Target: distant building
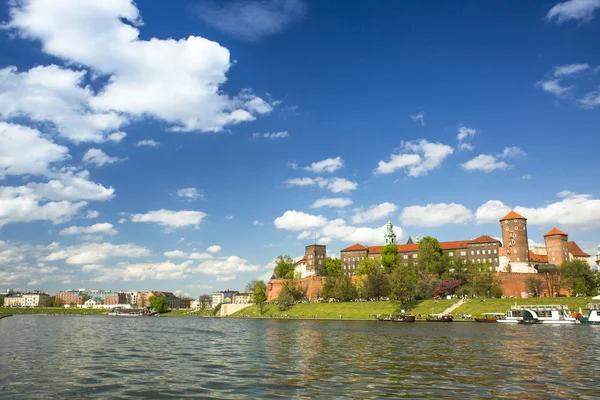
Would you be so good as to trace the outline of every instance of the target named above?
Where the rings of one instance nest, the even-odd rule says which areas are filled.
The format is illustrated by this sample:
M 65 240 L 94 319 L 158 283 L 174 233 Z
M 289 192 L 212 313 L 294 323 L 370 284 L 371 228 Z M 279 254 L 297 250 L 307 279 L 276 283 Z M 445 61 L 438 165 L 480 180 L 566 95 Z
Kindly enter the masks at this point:
M 138 307 L 150 307 L 150 297 L 160 297 L 165 298 L 170 309 L 180 308 L 180 299 L 171 292 L 153 291 L 147 292 L 138 292 L 136 298 Z M 124 298 L 127 298 L 126 294 Z
M 179 308 L 184 309 L 190 309 L 191 307 L 191 305 L 192 299 L 186 298 L 182 298 L 181 300 L 180 298 Z
M 325 245 L 309 245 L 305 247 L 305 255 L 295 263 L 295 274 L 299 274 L 301 278 L 318 275 L 319 269 L 325 267 L 327 254 Z
M 4 307 L 46 307 L 50 306 L 51 298 L 48 294 L 41 292 L 36 291 L 36 292 L 21 293 L 13 294 L 5 297 L 4 302 Z
M 81 305 L 83 302 L 83 296 L 78 293 L 80 292 L 70 291 L 64 291 L 56 294 L 55 297 L 56 300 L 60 300 L 65 305 L 70 305 L 72 304 L 77 305 Z
M 4 299 L 4 307 L 21 307 L 22 303 L 22 295 L 20 294 L 11 294 L 13 295 L 6 296 Z
M 233 304 L 251 304 L 252 302 L 252 294 L 250 293 L 237 293 L 236 295 L 235 293 L 233 300 Z
M 234 299 L 235 295 L 239 294 L 239 291 L 225 290 L 224 291 L 214 292 L 212 295 L 212 308 L 214 308 L 219 304 L 233 304 Z

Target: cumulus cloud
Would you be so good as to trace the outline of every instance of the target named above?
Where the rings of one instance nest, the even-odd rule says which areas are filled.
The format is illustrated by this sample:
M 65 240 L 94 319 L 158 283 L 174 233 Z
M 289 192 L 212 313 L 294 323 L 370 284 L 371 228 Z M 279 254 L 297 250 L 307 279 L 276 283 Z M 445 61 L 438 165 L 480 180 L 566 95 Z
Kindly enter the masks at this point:
M 237 256 L 228 256 L 230 257 L 225 257 L 202 261 L 198 265 L 193 268 L 193 272 L 199 272 L 211 276 L 215 276 L 216 280 L 225 281 L 233 279 L 240 273 L 247 272 L 253 272 L 265 269 L 265 267 L 258 265 L 249 263 L 248 261 Z
M 170 258 L 183 258 L 193 260 L 201 260 L 210 259 L 213 257 L 212 254 L 206 253 L 190 252 L 192 253 L 185 252 L 178 250 L 174 250 L 176 251 L 168 251 L 164 253 L 164 256 Z
M 107 140 L 114 142 L 119 142 L 127 136 L 127 134 L 126 133 L 121 131 L 117 131 L 107 136 Z
M 294 210 L 288 210 L 281 216 L 275 219 L 274 222 L 275 226 L 279 229 L 296 230 L 304 230 L 316 228 L 324 226 L 327 222 L 326 218 L 320 215 L 317 216 Z
M 98 211 L 94 210 L 88 210 L 88 211 L 85 217 L 87 219 L 93 219 L 97 218 L 100 214 Z
M 268 139 L 281 139 L 289 137 L 289 133 L 286 131 L 279 131 L 281 132 L 263 133 L 253 133 L 251 137 L 251 139 L 257 139 L 261 138 Z
M 458 224 L 466 222 L 472 219 L 472 213 L 464 205 L 453 203 L 448 204 L 444 203 L 437 204 L 429 204 L 426 206 L 415 206 L 405 207 L 402 211 L 400 217 L 403 224 L 407 225 L 427 227 L 434 227 L 449 224 Z
M 49 200 L 64 201 L 62 200 L 71 201 L 86 200 L 105 201 L 110 200 L 115 197 L 113 187 L 107 188 L 100 184 L 89 180 L 90 173 L 86 170 L 78 171 L 71 169 L 65 169 L 55 174 L 56 178 L 44 183 L 30 183 L 25 186 L 32 189 L 40 196 Z
M 186 199 L 190 201 L 195 200 L 199 198 L 204 200 L 204 194 L 197 189 L 195 188 L 182 188 L 177 191 L 177 195 L 182 198 Z
M 146 139 L 136 142 L 135 145 L 137 147 L 150 147 L 157 148 L 161 145 L 160 144 L 158 141 L 150 139 Z
M 358 224 L 375 221 L 383 218 L 388 217 L 397 210 L 397 206 L 394 203 L 385 202 L 378 205 L 372 205 L 368 210 L 363 210 L 357 209 L 351 219 L 352 223 Z
M 348 198 L 319 198 L 309 207 L 314 208 L 328 207 L 332 208 L 334 207 L 339 208 L 343 208 L 352 204 L 352 200 Z
M 253 222 L 253 226 L 264 226 L 264 223 L 257 220 L 254 220 Z
M 324 172 L 333 173 L 344 166 L 344 161 L 339 156 L 335 158 L 330 158 L 320 161 L 311 163 L 313 164 L 304 168 L 307 172 L 308 171 L 315 173 L 322 173 Z
M 502 153 L 494 155 L 486 154 L 482 154 L 461 165 L 462 168 L 468 171 L 478 171 L 489 172 L 500 169 L 507 169 L 511 167 L 507 162 L 499 160 L 502 159 L 513 158 L 527 155 L 520 147 L 506 147 Z
M 600 106 L 600 91 L 593 91 L 588 93 L 581 98 L 577 100 L 577 103 L 583 108 L 591 109 Z
M 315 178 L 305 177 L 303 178 L 293 178 L 286 181 L 285 183 L 290 186 L 297 186 L 301 187 L 312 186 L 318 186 L 321 188 L 325 188 L 325 187 L 333 193 L 345 193 L 354 190 L 358 187 L 358 183 L 342 178 L 332 178 L 330 179 L 318 177 Z
M 413 115 L 409 115 L 409 117 L 414 121 L 419 121 L 424 128 L 426 125 L 424 118 L 425 113 L 421 111 L 421 112 L 418 113 Z
M 540 81 L 536 83 L 536 86 L 547 92 L 551 93 L 559 97 L 565 97 L 573 88 L 573 86 L 563 86 L 558 79 L 552 79 L 544 81 Z
M 157 263 L 138 263 L 134 264 L 124 263 L 119 263 L 116 268 L 109 268 L 101 267 L 93 270 L 92 273 L 95 276 L 90 280 L 93 282 L 107 282 L 130 281 L 159 280 L 170 280 L 183 279 L 189 277 L 189 271 L 193 261 L 186 261 L 180 264 L 168 261 Z
M 117 157 L 110 157 L 100 149 L 92 148 L 87 151 L 84 155 L 82 159 L 83 163 L 92 164 L 98 167 L 100 167 L 107 164 L 111 164 L 119 162 L 125 160 Z
M 469 151 L 475 148 L 467 141 L 475 135 L 477 131 L 475 129 L 471 128 L 461 125 L 458 129 L 457 139 L 459 144 L 458 145 L 458 149 L 462 151 Z
M 119 232 L 109 223 L 100 223 L 89 226 L 85 227 L 81 226 L 73 226 L 64 229 L 60 231 L 60 235 L 69 235 L 92 234 L 98 234 L 114 236 Z
M 55 144 L 50 139 L 43 137 L 41 133 L 37 130 L 23 126 L 2 122 L 0 122 L 0 179 L 3 179 L 5 175 L 23 175 L 27 174 L 38 175 L 48 175 L 50 172 L 50 166 L 54 164 L 69 158 L 67 147 Z
M 258 2 L 253 2 L 245 0 L 234 0 L 227 2 L 210 1 L 201 3 L 197 8 L 198 15 L 204 22 L 222 32 L 237 38 L 254 41 L 266 36 L 278 33 L 302 19 L 306 12 L 306 6 L 302 0 L 265 0 Z
M 294 170 L 298 168 L 298 164 L 294 162 L 287 162 L 286 165 L 287 166 Z
M 211 245 L 205 250 L 208 251 L 210 253 L 215 254 L 221 251 L 221 246 L 217 245 Z
M 551 8 L 545 17 L 549 22 L 554 20 L 559 23 L 563 23 L 570 20 L 582 21 L 583 22 L 588 22 L 592 20 L 596 9 L 600 8 L 600 0 L 568 0 L 557 4 Z
M 61 121 L 77 124 L 76 128 L 58 126 L 59 132 L 76 140 L 104 140 L 103 132 L 115 130 L 132 118 L 152 117 L 165 121 L 173 131 L 221 132 L 226 126 L 253 120 L 258 116 L 272 111 L 274 102 L 269 102 L 257 96 L 248 88 L 233 96 L 228 96 L 222 89 L 228 71 L 232 64 L 229 51 L 217 43 L 198 36 L 190 36 L 184 39 L 140 39 L 138 27 L 143 24 L 140 13 L 131 0 L 95 1 L 64 0 L 60 4 L 43 0 L 11 2 L 10 19 L 4 27 L 25 39 L 40 40 L 42 51 L 74 65 L 90 68 L 95 73 L 109 78 L 94 94 L 89 87 L 81 88 L 84 72 L 57 67 L 39 81 L 52 87 L 39 97 L 45 102 L 58 91 L 57 100 L 69 99 L 62 115 L 54 113 L 55 106 L 43 108 L 40 113 L 44 121 L 59 122 L 53 115 L 61 115 Z M 36 104 L 29 106 L 24 99 L 12 108 L 11 114 L 26 113 L 35 118 Z M 8 98 L 27 98 L 28 93 L 35 93 L 27 86 L 23 86 Z M 82 119 L 89 124 L 80 129 Z M 13 67 L 8 73 L 16 74 Z
M 197 226 L 201 224 L 206 215 L 205 213 L 198 211 L 175 211 L 163 209 L 160 210 L 150 211 L 144 214 L 134 214 L 130 215 L 131 222 L 145 222 L 156 223 L 163 226 L 171 228 L 178 228 L 190 226 Z
M 374 170 L 375 174 L 390 174 L 400 169 L 405 169 L 407 174 L 412 177 L 425 176 L 428 172 L 440 167 L 444 160 L 453 153 L 452 147 L 439 143 L 431 143 L 424 139 L 416 141 L 403 142 L 401 150 L 405 153 L 397 154 L 392 154 L 389 161 L 379 161 L 378 167 Z
M 511 210 L 511 208 L 500 201 L 496 200 L 489 200 L 477 209 L 475 215 L 476 222 L 480 224 L 483 223 L 496 223 L 503 217 L 508 214 Z
M 86 265 L 87 264 L 99 264 L 111 258 L 123 257 L 132 258 L 137 258 L 151 255 L 150 249 L 132 244 L 125 244 L 115 245 L 108 243 L 86 243 L 75 246 L 63 247 L 59 246 L 52 252 L 46 256 L 41 258 L 41 261 L 50 262 L 60 260 L 64 260 L 68 264 Z

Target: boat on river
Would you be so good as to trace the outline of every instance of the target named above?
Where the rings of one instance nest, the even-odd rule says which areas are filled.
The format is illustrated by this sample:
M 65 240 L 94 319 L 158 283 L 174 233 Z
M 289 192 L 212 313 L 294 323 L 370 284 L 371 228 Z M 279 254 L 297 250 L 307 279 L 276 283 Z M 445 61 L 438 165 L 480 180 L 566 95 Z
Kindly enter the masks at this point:
M 543 324 L 566 325 L 571 325 L 581 323 L 575 316 L 574 318 L 566 305 L 524 305 L 518 306 L 516 305 L 511 307 L 511 309 L 507 311 L 503 318 L 496 320 L 500 323 L 527 324 Z
M 415 316 L 411 315 L 399 314 L 390 314 L 388 315 L 378 315 L 377 318 L 378 321 L 391 322 L 415 322 Z
M 426 319 L 427 322 L 453 322 L 453 316 L 451 315 L 443 315 L 433 314 L 435 315 L 431 315 L 427 318 Z
M 483 313 L 481 318 L 474 318 L 475 322 L 486 323 L 496 323 L 498 322 L 498 318 L 504 316 L 504 313 Z
M 110 316 L 117 316 L 134 317 L 155 316 L 159 316 L 159 313 L 153 311 L 148 309 L 131 309 L 125 308 L 115 307 L 107 314 Z
M 589 303 L 586 307 L 589 311 L 587 317 L 582 317 L 580 320 L 582 324 L 587 325 L 600 325 L 600 304 Z

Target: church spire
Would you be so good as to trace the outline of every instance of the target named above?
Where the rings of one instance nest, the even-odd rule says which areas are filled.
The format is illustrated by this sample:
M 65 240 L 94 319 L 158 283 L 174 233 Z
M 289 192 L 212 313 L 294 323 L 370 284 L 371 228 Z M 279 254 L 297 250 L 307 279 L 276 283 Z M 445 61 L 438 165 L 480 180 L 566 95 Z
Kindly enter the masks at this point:
M 396 235 L 393 229 L 393 225 L 390 218 L 389 220 L 388 218 L 387 228 L 385 236 L 385 241 L 386 245 L 389 244 L 396 244 Z

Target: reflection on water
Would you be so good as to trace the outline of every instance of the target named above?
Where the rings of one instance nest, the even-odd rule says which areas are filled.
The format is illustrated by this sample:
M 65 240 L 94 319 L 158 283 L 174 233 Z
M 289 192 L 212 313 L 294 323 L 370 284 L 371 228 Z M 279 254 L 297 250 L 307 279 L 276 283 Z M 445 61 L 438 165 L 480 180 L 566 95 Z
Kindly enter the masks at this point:
M 598 398 L 596 369 L 600 362 L 600 326 L 513 326 L 501 324 L 443 323 L 416 323 L 412 324 L 367 322 L 178 318 L 124 318 L 93 316 L 16 316 L 0 321 L 0 353 L 3 366 L 0 375 L 0 398 L 31 398 L 42 396 L 53 398 L 211 398 L 228 399 L 251 398 L 377 398 L 381 397 L 432 398 Z

